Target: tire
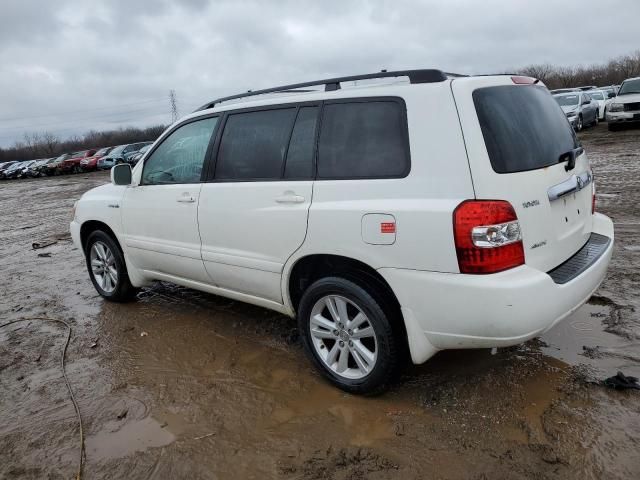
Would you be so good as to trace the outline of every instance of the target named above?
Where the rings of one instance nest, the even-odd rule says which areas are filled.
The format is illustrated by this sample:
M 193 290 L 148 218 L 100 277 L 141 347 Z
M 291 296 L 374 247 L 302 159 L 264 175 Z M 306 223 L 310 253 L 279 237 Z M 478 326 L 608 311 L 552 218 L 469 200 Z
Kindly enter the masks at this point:
M 377 299 L 376 290 L 370 287 L 363 288 L 360 284 L 342 277 L 325 277 L 311 284 L 302 296 L 298 310 L 298 325 L 302 342 L 309 357 L 324 377 L 339 388 L 350 393 L 371 395 L 383 392 L 398 375 L 405 362 L 404 343 L 392 321 L 393 313 L 383 306 L 387 303 Z M 344 312 L 347 316 L 347 322 L 342 321 Z M 358 321 L 356 317 L 360 318 L 360 325 L 353 323 Z M 333 306 L 333 315 L 330 310 L 329 305 Z
M 137 290 L 130 282 L 124 257 L 118 245 L 111 235 L 97 229 L 89 235 L 85 247 L 85 256 L 88 273 L 97 292 L 107 300 L 115 302 L 127 302 L 135 299 Z M 99 270 L 105 271 L 105 265 L 110 267 L 111 274 L 98 275 Z M 115 276 L 112 274 L 115 268 Z
M 583 118 L 581 114 L 578 116 L 578 120 L 576 124 L 576 131 L 578 132 L 582 131 L 583 127 Z
M 595 128 L 598 125 L 599 121 L 599 110 L 596 110 L 596 112 L 593 124 L 592 124 Z

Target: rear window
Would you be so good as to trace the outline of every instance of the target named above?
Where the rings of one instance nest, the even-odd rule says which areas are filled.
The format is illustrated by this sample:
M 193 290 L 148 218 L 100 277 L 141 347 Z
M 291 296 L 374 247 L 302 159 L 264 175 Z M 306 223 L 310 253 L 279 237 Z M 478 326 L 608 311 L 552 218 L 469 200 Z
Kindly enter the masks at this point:
M 392 101 L 367 101 L 362 102 L 326 104 L 324 108 L 318 147 L 318 177 L 326 179 L 353 178 L 372 178 L 401 177 L 409 172 L 409 155 L 404 108 L 400 102 Z
M 487 150 L 493 170 L 498 173 L 512 173 L 542 168 L 558 163 L 561 156 L 577 147 L 577 139 L 563 112 L 546 88 L 539 86 L 529 86 L 506 85 L 478 89 L 473 92 L 473 99 Z

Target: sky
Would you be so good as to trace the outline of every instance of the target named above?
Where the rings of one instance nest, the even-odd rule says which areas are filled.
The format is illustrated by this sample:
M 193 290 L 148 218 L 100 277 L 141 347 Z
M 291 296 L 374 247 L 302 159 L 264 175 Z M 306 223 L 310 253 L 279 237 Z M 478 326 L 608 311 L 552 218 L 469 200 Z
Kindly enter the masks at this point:
M 599 63 L 640 49 L 640 1 L 636 0 L 391 0 L 354 1 L 346 0 L 213 1 L 195 0 L 2 0 L 0 7 L 0 148 L 12 145 L 27 133 L 49 131 L 64 139 L 91 130 L 170 123 L 169 90 L 175 89 L 180 116 L 216 97 L 273 86 L 336 76 L 411 68 L 439 68 L 446 71 L 468 74 L 504 72 L 535 63 L 570 65 Z

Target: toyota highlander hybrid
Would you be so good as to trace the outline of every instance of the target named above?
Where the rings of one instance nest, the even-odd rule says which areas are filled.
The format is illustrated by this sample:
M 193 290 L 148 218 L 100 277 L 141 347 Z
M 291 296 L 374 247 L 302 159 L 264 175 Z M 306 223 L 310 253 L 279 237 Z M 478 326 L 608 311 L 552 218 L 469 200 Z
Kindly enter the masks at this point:
M 155 281 L 166 281 L 257 305 L 297 318 L 302 340 L 312 362 L 334 385 L 354 393 L 379 392 L 396 377 L 406 357 L 420 365 L 442 349 L 508 347 L 541 335 L 586 302 L 604 279 L 612 252 L 614 232 L 611 219 L 595 211 L 594 179 L 587 157 L 563 111 L 543 84 L 533 78 L 507 75 L 466 77 L 428 69 L 337 78 L 256 91 L 212 101 L 168 128 L 132 169 L 128 164 L 116 165 L 111 172 L 111 183 L 86 192 L 76 204 L 70 228 L 75 243 L 84 254 L 90 278 L 99 294 L 117 303 L 135 298 L 136 290 Z

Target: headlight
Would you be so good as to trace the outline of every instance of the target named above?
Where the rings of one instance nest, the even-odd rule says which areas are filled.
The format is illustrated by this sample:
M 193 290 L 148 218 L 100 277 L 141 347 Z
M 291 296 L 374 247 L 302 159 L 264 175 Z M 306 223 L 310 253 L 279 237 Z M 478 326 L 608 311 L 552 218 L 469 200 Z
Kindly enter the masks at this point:
M 624 109 L 624 105 L 621 103 L 611 103 L 608 108 L 609 111 L 612 112 L 622 112 Z

